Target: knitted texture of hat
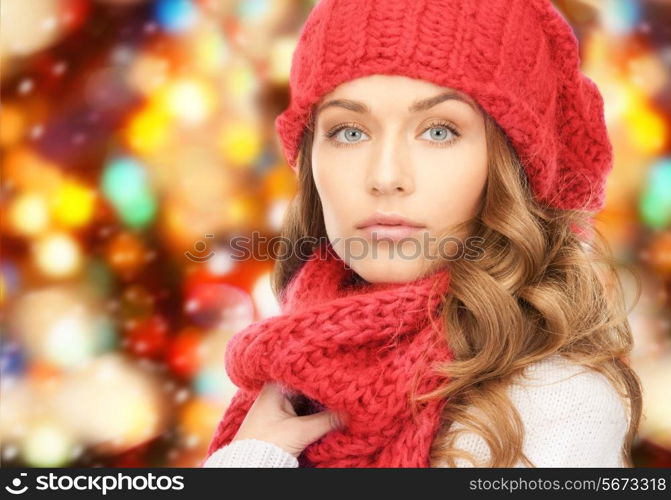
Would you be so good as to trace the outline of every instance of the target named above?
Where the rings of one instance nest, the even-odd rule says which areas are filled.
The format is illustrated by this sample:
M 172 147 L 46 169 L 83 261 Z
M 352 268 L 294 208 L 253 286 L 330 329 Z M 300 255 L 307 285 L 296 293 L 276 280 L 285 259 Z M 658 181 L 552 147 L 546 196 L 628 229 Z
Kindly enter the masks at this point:
M 411 395 L 428 393 L 445 380 L 432 371 L 436 362 L 448 362 L 453 358 L 444 335 L 438 307 L 449 287 L 449 273 L 444 267 L 410 283 L 368 283 L 357 286 L 344 286 L 353 271 L 338 258 L 330 245 L 322 244 L 294 275 L 281 298 L 282 314 L 253 323 L 233 336 L 227 345 L 225 357 L 227 373 L 238 389 L 219 423 L 209 446 L 208 456 L 232 440 L 264 383 L 276 380 L 290 399 L 299 396 L 303 398 L 302 411 L 294 406 L 298 415 L 329 409 L 340 415 L 345 425 L 327 433 L 307 447 L 299 457 L 299 467 L 429 467 L 431 445 L 440 425 L 440 416 L 446 400 L 439 398 L 411 406 Z
M 602 96 L 593 81 L 581 73 L 578 41 L 568 23 L 548 0 L 319 0 L 303 26 L 292 58 L 289 106 L 274 121 L 287 160 L 294 170 L 302 135 L 317 103 L 341 83 L 371 74 L 399 75 L 423 80 L 462 91 L 474 98 L 505 132 L 522 163 L 537 201 L 556 208 L 598 211 L 603 207 L 606 176 L 612 168 L 612 148 L 606 128 Z

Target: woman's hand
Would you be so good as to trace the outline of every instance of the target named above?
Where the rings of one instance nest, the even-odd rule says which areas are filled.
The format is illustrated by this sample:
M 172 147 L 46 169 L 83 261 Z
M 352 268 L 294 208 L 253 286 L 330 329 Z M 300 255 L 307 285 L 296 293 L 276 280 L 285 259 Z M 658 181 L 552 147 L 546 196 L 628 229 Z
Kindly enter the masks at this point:
M 342 422 L 336 413 L 330 410 L 303 416 L 297 416 L 289 399 L 282 393 L 278 384 L 274 382 L 267 382 L 250 408 L 233 440 L 239 440 L 251 438 L 270 442 L 282 448 L 297 458 L 306 447 L 328 432 L 342 426 Z

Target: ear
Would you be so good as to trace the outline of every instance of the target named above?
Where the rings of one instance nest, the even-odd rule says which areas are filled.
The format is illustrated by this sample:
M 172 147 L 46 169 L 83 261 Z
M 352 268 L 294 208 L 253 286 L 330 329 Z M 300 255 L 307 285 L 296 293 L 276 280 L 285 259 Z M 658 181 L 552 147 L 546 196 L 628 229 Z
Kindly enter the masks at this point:
M 302 153 L 303 152 L 299 151 L 298 152 L 295 159 L 293 164 L 289 163 L 289 165 L 296 176 L 298 176 L 299 172 L 299 166 L 301 162 Z
M 296 161 L 292 166 L 290 163 L 290 166 L 295 175 L 298 176 L 299 170 L 298 165 L 298 161 Z

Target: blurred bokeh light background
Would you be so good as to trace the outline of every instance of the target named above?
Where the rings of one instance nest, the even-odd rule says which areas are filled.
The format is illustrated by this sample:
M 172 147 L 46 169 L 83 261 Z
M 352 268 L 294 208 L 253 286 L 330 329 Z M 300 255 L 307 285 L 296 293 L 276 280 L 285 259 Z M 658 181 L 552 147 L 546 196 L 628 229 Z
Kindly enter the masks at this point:
M 2 89 L 0 146 L 2 155 L 2 254 L 0 290 L 3 329 L 0 347 L 0 456 L 3 466 L 68 467 L 197 467 L 221 416 L 236 388 L 225 375 L 223 356 L 227 340 L 245 325 L 278 312 L 269 281 L 271 260 L 232 260 L 230 238 L 255 232 L 276 237 L 284 211 L 295 190 L 295 180 L 282 155 L 272 122 L 287 104 L 290 61 L 299 31 L 316 0 L 2 0 L 0 51 Z M 669 132 L 671 111 L 671 2 L 664 0 L 556 0 L 581 42 L 583 70 L 601 88 L 616 161 L 608 186 L 606 207 L 597 220 L 621 264 L 641 276 L 642 294 L 629 313 L 637 344 L 631 361 L 644 382 L 644 417 L 634 452 L 637 466 L 671 466 L 671 164 Z M 636 287 L 630 272 L 621 277 L 632 297 Z

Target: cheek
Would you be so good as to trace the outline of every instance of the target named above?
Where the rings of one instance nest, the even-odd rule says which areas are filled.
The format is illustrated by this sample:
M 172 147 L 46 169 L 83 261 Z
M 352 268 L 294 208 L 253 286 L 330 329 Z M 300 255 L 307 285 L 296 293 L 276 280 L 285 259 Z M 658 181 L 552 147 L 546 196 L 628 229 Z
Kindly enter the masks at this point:
M 320 198 L 324 206 L 330 205 L 332 201 L 337 200 L 338 194 L 343 190 L 344 177 L 341 172 L 333 162 L 318 161 L 313 163 L 313 177 Z
M 332 157 L 325 161 L 313 157 L 313 177 L 323 209 L 326 227 L 335 230 L 348 226 L 348 213 L 357 210 L 356 191 L 353 187 L 364 180 L 356 178 L 356 172 L 351 166 L 354 162 L 348 162 L 349 167 Z
M 450 153 L 449 150 L 438 153 L 429 152 L 419 161 L 428 168 L 421 169 L 421 176 L 418 180 L 417 188 L 422 191 L 421 198 L 426 205 L 431 211 L 438 218 L 463 219 L 474 215 L 487 180 L 487 157 L 485 148 L 455 148 Z

